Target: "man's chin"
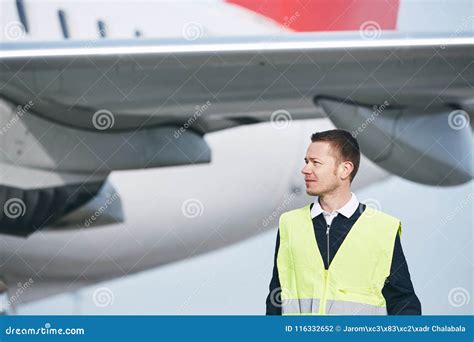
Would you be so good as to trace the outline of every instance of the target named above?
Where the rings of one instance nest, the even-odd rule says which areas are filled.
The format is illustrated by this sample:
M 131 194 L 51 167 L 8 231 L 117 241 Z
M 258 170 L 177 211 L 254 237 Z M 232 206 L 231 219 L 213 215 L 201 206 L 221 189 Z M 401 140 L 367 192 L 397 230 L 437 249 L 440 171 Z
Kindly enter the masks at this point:
M 319 192 L 313 189 L 308 189 L 307 187 L 306 191 L 307 195 L 312 196 L 319 196 Z

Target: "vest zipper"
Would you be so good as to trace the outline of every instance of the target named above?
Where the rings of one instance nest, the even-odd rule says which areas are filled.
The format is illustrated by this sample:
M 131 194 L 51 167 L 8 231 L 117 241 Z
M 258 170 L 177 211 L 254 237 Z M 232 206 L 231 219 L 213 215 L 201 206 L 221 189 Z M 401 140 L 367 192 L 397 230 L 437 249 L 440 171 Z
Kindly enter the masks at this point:
M 326 236 L 327 238 L 327 263 L 329 269 L 330 257 L 330 247 L 329 238 L 330 226 L 331 225 L 327 224 Z

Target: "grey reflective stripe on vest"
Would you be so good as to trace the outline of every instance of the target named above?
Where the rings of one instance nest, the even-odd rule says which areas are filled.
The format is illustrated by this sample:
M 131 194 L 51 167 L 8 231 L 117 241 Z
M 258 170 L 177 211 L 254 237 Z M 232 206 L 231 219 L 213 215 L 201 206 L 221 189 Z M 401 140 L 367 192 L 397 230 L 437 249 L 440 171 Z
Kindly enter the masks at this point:
M 319 311 L 320 300 L 316 298 L 304 298 L 300 299 L 286 299 L 282 300 L 282 314 L 305 314 L 312 313 L 317 314 Z
M 326 305 L 326 314 L 337 315 L 387 315 L 387 310 L 385 306 L 378 306 L 367 304 L 354 302 L 344 301 L 331 300 L 327 300 Z

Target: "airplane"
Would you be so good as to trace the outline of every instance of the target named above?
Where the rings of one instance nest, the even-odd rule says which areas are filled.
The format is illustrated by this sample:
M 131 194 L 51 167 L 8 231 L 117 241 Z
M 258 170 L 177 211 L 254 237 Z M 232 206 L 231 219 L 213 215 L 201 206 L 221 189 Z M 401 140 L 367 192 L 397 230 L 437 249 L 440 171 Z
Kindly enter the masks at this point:
M 230 245 L 277 227 L 279 214 L 308 203 L 300 172 L 311 133 L 336 127 L 350 131 L 357 137 L 364 156 L 352 189 L 360 189 L 393 176 L 432 186 L 454 186 L 472 181 L 472 122 L 474 111 L 474 31 L 471 0 L 454 2 L 401 0 L 279 1 L 110 1 L 6 1 L 1 1 L 0 76 L 0 162 L 1 166 L 0 277 L 10 296 L 29 279 L 35 282 L 11 303 L 9 310 L 30 301 L 168 264 Z M 377 207 L 377 200 L 365 199 Z

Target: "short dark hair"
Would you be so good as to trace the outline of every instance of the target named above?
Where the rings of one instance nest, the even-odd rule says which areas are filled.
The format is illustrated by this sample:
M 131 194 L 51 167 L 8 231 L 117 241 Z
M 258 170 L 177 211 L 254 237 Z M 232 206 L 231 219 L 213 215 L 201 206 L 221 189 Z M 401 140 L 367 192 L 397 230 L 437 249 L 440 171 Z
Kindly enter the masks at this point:
M 337 150 L 339 154 L 338 159 L 342 159 L 343 162 L 347 160 L 353 162 L 354 168 L 350 175 L 350 183 L 353 180 L 358 170 L 360 162 L 360 150 L 359 145 L 356 138 L 352 136 L 350 132 L 340 129 L 333 129 L 312 134 L 311 139 L 312 142 L 316 142 L 321 141 L 329 142 L 334 150 Z

